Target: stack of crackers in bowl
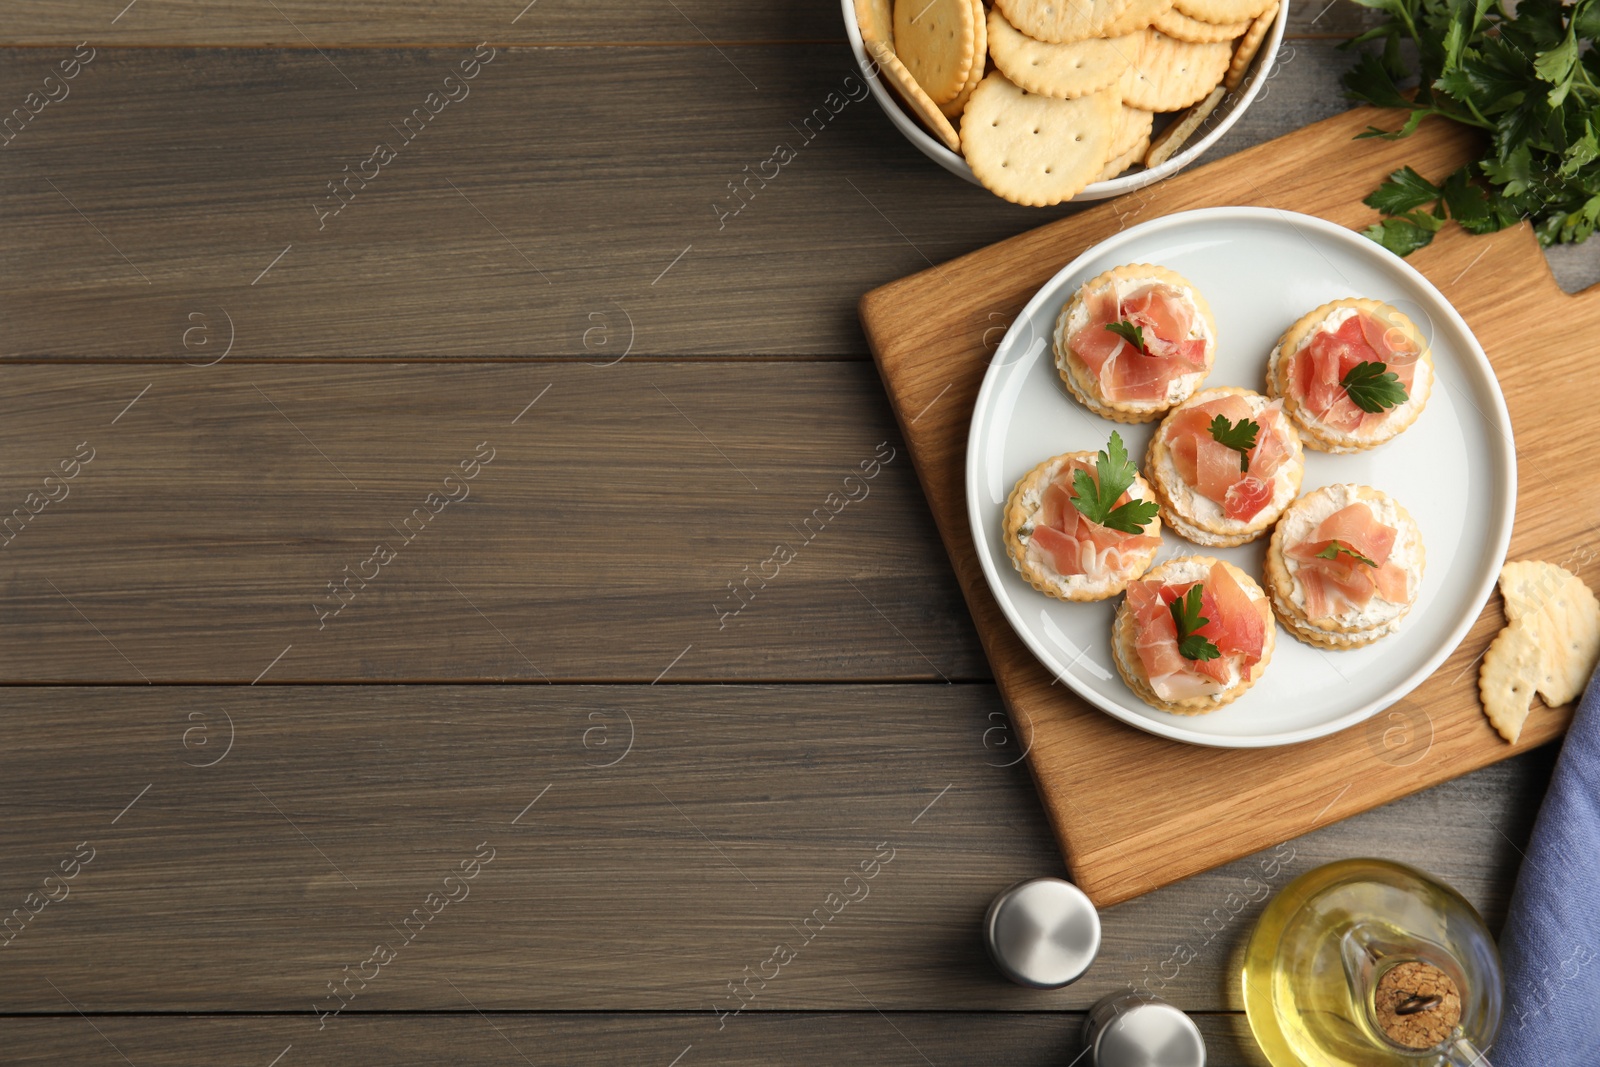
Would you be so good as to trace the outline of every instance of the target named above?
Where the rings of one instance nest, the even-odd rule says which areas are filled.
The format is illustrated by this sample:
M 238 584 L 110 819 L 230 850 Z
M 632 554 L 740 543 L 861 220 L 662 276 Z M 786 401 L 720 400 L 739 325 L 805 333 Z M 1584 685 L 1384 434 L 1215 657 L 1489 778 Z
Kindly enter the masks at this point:
M 864 52 L 907 109 L 941 145 L 962 157 L 978 182 L 1004 199 L 1027 206 L 1053 206 L 1138 167 L 1155 169 L 1170 161 L 1232 90 L 1238 89 L 1281 13 L 1279 0 L 995 0 L 992 9 L 981 0 L 853 0 Z

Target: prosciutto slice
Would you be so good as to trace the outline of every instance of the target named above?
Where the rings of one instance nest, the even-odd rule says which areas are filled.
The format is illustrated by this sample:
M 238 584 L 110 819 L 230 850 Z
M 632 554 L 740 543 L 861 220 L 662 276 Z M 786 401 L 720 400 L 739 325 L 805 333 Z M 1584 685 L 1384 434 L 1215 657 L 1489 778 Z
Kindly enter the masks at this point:
M 1364 609 L 1375 596 L 1392 603 L 1405 604 L 1408 596 L 1408 577 L 1404 569 L 1389 560 L 1398 531 L 1378 521 L 1366 504 L 1358 501 L 1326 517 L 1305 541 L 1288 549 L 1286 555 L 1300 563 L 1296 574 L 1305 594 L 1305 612 L 1309 619 L 1333 617 Z M 1346 552 L 1334 552 L 1331 560 L 1320 557 L 1335 542 L 1373 561 L 1370 565 Z
M 1244 396 L 1230 394 L 1185 408 L 1173 415 L 1163 433 L 1178 476 L 1202 495 L 1222 506 L 1226 518 L 1248 523 L 1275 497 L 1274 476 L 1291 455 L 1281 401 L 1274 401 L 1256 414 Z M 1240 453 L 1214 440 L 1209 427 L 1218 414 L 1235 424 L 1244 419 L 1254 420 L 1259 427 L 1255 446 L 1247 453 L 1249 472 L 1240 471 Z
M 1197 312 L 1178 290 L 1161 283 L 1149 283 L 1119 298 L 1113 287 L 1107 286 L 1086 299 L 1087 321 L 1068 338 L 1069 346 L 1096 378 L 1102 398 L 1113 401 L 1158 400 L 1166 397 L 1172 380 L 1205 367 L 1206 341 L 1188 338 Z M 1145 344 L 1144 352 L 1105 326 L 1124 320 L 1140 327 Z
M 1332 332 L 1318 331 L 1292 359 L 1288 372 L 1289 389 L 1312 416 L 1340 432 L 1356 432 L 1386 415 L 1364 411 L 1351 400 L 1342 384 L 1345 375 L 1361 362 L 1381 362 L 1394 373 L 1410 395 L 1420 351 L 1406 332 L 1396 327 L 1388 327 L 1366 310 L 1359 310 Z
M 1224 565 L 1215 563 L 1203 581 L 1165 583 L 1155 579 L 1130 583 L 1127 593 L 1127 609 L 1134 614 L 1136 637 L 1135 648 L 1153 691 L 1163 700 L 1175 701 L 1222 692 L 1231 678 L 1244 676 L 1263 657 L 1270 609 L 1265 598 L 1254 601 Z M 1212 660 L 1188 660 L 1180 654 L 1176 624 L 1170 609 L 1172 602 L 1186 595 L 1194 585 L 1201 585 L 1201 615 L 1208 621 L 1195 632 L 1211 641 L 1221 654 Z
M 1073 471 L 1084 470 L 1091 479 L 1098 479 L 1093 461 L 1076 458 L 1065 463 L 1042 493 L 1041 504 L 1030 539 L 1048 558 L 1057 571 L 1064 576 L 1082 575 L 1095 579 L 1120 571 L 1127 557 L 1160 545 L 1159 537 L 1142 534 L 1129 534 L 1090 521 L 1070 502 Z M 1125 491 L 1117 500 L 1118 505 L 1131 499 L 1131 494 Z

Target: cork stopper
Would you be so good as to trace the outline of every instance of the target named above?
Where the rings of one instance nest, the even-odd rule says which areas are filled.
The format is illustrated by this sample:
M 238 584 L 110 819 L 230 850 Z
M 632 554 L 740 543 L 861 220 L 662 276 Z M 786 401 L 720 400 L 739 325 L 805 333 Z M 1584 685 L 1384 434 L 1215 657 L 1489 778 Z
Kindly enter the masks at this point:
M 1422 1051 L 1440 1045 L 1455 1031 L 1461 1019 L 1461 997 L 1453 980 L 1439 968 L 1419 961 L 1408 961 L 1388 969 L 1379 980 L 1375 994 L 1375 1014 L 1377 1025 L 1390 1041 L 1403 1048 Z

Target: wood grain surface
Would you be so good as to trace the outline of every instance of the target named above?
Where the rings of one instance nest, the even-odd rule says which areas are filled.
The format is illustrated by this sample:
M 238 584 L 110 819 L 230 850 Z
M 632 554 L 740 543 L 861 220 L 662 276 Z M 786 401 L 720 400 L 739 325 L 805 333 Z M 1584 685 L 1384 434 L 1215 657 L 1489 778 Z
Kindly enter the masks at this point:
M 1534 715 L 1516 746 L 1504 743 L 1480 711 L 1475 666 L 1504 619 L 1496 594 L 1459 647 L 1423 686 L 1369 723 L 1317 741 L 1265 751 L 1206 749 L 1160 739 L 1120 724 L 1076 697 L 1030 654 L 1006 624 L 983 578 L 972 543 L 962 487 L 970 411 L 992 347 L 984 344 L 997 315 L 1006 322 L 1048 277 L 1087 246 L 1137 222 L 1194 207 L 1239 203 L 1300 211 L 1349 225 L 1367 225 L 1374 213 L 1351 197 L 1406 161 L 1438 179 L 1468 158 L 1468 134 L 1432 124 L 1404 143 L 1351 139 L 1381 118 L 1374 110 L 1356 110 L 1125 198 L 874 291 L 862 299 L 861 314 L 915 462 L 1010 710 L 1039 731 L 1030 762 L 1075 879 L 1101 904 L 1123 900 L 1268 844 L 1487 764 L 1561 735 L 1571 709 Z M 1570 447 L 1566 429 L 1587 419 L 1586 400 L 1570 387 L 1589 357 L 1575 348 L 1552 353 L 1540 337 L 1541 325 L 1558 320 L 1587 335 L 1600 329 L 1600 290 L 1571 296 L 1556 286 L 1527 224 L 1480 240 L 1452 227 L 1411 260 L 1462 314 L 1489 355 L 1510 408 L 1521 476 L 1510 557 L 1566 561 L 1595 584 L 1599 485 L 1585 475 L 1587 461 Z
M 268 5 L 211 2 L 139 0 L 125 5 L 94 0 L 13 0 L 8 7 L 4 41 L 20 44 L 76 44 L 85 38 L 114 45 L 216 45 L 288 48 L 394 45 L 423 46 L 450 43 L 637 45 L 684 44 L 710 48 L 749 42 L 845 41 L 841 7 L 835 0 L 806 0 L 794 3 L 749 4 L 723 0 L 685 0 L 644 4 L 602 0 L 463 0 L 443 6 L 420 0 L 349 0 L 335 4 L 306 0 L 280 0 Z M 1353 4 L 1324 1 L 1291 5 L 1290 34 L 1345 38 L 1373 21 L 1370 12 Z
M 1232 957 L 1269 894 L 1323 861 L 1369 853 L 1420 864 L 1459 887 L 1498 927 L 1510 887 L 1502 873 L 1525 836 L 1550 763 L 1544 752 L 1321 831 L 1104 912 L 1101 958 L 1081 981 L 1061 991 L 1029 991 L 1007 984 L 985 958 L 978 921 L 994 893 L 1025 877 L 1064 872 L 996 692 L 989 685 L 783 686 L 367 686 L 19 688 L 8 693 L 9 742 L 0 753 L 8 831 L 0 841 L 0 914 L 28 913 L 30 892 L 60 898 L 5 930 L 0 1012 L 84 1012 L 288 1011 L 307 1033 L 338 1004 L 326 987 L 352 976 L 346 1013 L 461 1009 L 464 997 L 483 1010 L 690 1011 L 714 1033 L 713 1006 L 737 1007 L 727 984 L 757 974 L 744 1017 L 777 1010 L 1056 1010 L 1084 1009 L 1102 995 L 1137 983 L 1194 1010 L 1238 1010 Z M 760 966 L 781 943 L 796 956 L 763 986 Z M 64 884 L 44 881 L 79 850 L 92 857 Z M 493 857 L 463 881 L 459 865 L 481 851 Z M 385 967 L 363 966 L 380 943 L 395 954 Z M 1183 967 L 1171 963 L 1181 944 L 1195 957 Z M 408 924 L 418 907 L 439 914 Z
M 1080 1012 L 1101 994 L 1138 984 L 1198 1013 L 1214 1065 L 1258 1064 L 1234 991 L 1232 958 L 1269 891 L 1321 862 L 1364 853 L 1410 859 L 1458 886 L 1498 928 L 1553 752 L 1532 752 L 1105 910 L 1102 959 L 1081 983 L 1060 992 L 1023 991 L 999 980 L 976 941 L 976 919 L 997 887 L 1064 868 L 972 627 L 853 313 L 862 291 L 1077 211 L 1017 209 L 934 168 L 854 91 L 836 2 L 450 3 L 12 0 L 0 19 L 0 114 L 20 105 L 84 41 L 93 54 L 69 89 L 0 146 L 0 397 L 1 680 L 8 729 L 0 754 L 3 1044 L 7 1063 L 214 1063 L 1055 1063 L 1076 1057 Z M 1295 4 L 1275 78 L 1211 156 L 1222 157 L 1340 111 L 1338 39 L 1370 18 L 1356 4 Z M 896 858 L 748 1010 L 721 1025 L 713 1008 L 883 840 Z M 496 857 L 321 1030 L 332 983 L 362 970 L 377 940 L 400 941 L 482 841 Z M 485 41 L 495 49 L 462 98 L 420 124 L 415 111 Z M 723 626 L 729 593 L 793 537 L 802 549 Z M 828 497 L 886 440 L 896 451 L 861 498 L 830 512 Z M 401 149 L 340 208 L 328 185 L 361 168 L 380 139 Z M 778 178 L 734 192 L 782 141 L 800 150 Z M 393 536 L 397 557 L 328 596 Z M 83 845 L 95 851 L 67 886 L 45 880 Z M 444 482 L 487 441 L 496 457 L 473 478 Z
M 969 679 L 989 676 L 874 374 L 866 364 L 482 364 L 247 366 L 226 361 L 212 367 L 0 367 L 1 498 L 0 571 L 8 609 L 0 615 L 0 678 L 52 682 L 503 680 L 651 682 L 672 667 L 667 680 Z M 94 455 L 75 478 L 51 489 L 43 481 L 83 445 Z
M 382 1063 L 394 1067 L 448 1063 L 469 1066 L 528 1062 L 607 1067 L 619 1062 L 668 1065 L 675 1055 L 698 1064 L 788 1063 L 870 1067 L 925 1067 L 929 1063 L 985 1064 L 991 1067 L 1059 1067 L 1081 1052 L 1082 1013 L 1068 1012 L 1049 1016 L 967 1012 L 823 1013 L 770 1014 L 738 1020 L 719 1032 L 697 1016 L 655 1014 L 474 1014 L 457 995 L 462 1011 L 455 1014 L 352 1019 L 308 1037 L 303 1021 L 268 1016 L 112 1017 L 97 1019 L 93 1028 L 82 1018 L 8 1021 L 8 1062 L 20 1065 L 102 1062 L 122 1054 L 141 1067 L 178 1067 L 195 1063 L 266 1062 L 284 1052 L 283 1065 L 303 1056 L 329 1063 Z M 1267 1063 L 1252 1044 L 1242 1015 L 1202 1014 L 1195 1017 L 1207 1044 L 1210 1063 L 1257 1066 Z
M 230 360 L 474 359 L 758 356 L 866 358 L 853 306 L 863 291 L 1069 212 L 1018 208 L 944 172 L 896 135 L 866 91 L 843 44 L 754 48 L 502 49 L 435 118 L 403 124 L 474 49 L 366 49 L 328 54 L 362 89 L 352 89 L 316 50 L 101 48 L 61 103 L 49 105 L 1 152 L 8 196 L 0 200 L 0 226 L 8 235 L 0 286 L 8 295 L 0 357 L 12 359 L 131 359 L 202 363 L 216 357 L 196 325 L 232 323 Z M 1223 154 L 1344 106 L 1326 91 L 1349 61 L 1328 41 L 1294 43 L 1264 96 L 1215 152 Z M 0 50 L 0 99 L 22 100 L 59 61 L 51 49 Z M 785 167 L 763 166 L 781 142 L 797 153 Z M 386 166 L 368 162 L 380 141 L 398 153 Z

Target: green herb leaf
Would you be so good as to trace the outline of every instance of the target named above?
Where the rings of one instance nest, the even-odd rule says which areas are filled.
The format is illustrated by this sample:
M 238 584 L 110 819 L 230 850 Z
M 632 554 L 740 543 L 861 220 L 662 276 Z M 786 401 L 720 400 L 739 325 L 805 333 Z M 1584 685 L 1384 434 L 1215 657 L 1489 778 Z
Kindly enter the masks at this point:
M 1142 355 L 1148 355 L 1143 336 L 1142 327 L 1136 325 L 1129 321 L 1124 320 L 1116 322 L 1105 324 L 1104 329 L 1117 335 L 1129 343 Z
M 1408 165 L 1391 173 L 1386 181 L 1364 199 L 1364 203 L 1386 215 L 1402 214 L 1435 202 L 1442 196 L 1442 190 L 1424 178 Z
M 1394 254 L 1403 257 L 1430 243 L 1435 231 L 1421 227 L 1402 216 L 1385 219 L 1363 230 L 1363 234 Z
M 1394 372 L 1388 371 L 1385 363 L 1374 361 L 1361 361 L 1345 374 L 1341 383 L 1350 399 L 1365 412 L 1379 413 L 1403 403 L 1409 398 L 1407 392 Z
M 1248 453 L 1255 447 L 1258 434 L 1260 429 L 1259 424 L 1247 418 L 1239 420 L 1236 424 L 1231 423 L 1227 418 L 1219 414 L 1214 417 L 1209 427 L 1209 432 L 1214 440 L 1240 453 L 1240 469 L 1242 473 L 1248 472 L 1249 466 Z
M 1076 509 L 1092 522 L 1125 533 L 1140 534 L 1158 512 L 1160 506 L 1153 500 L 1132 499 L 1119 506 L 1116 501 L 1134 482 L 1137 472 L 1118 433 L 1113 430 L 1107 449 L 1098 452 L 1095 478 L 1081 470 L 1074 471 L 1073 492 L 1069 498 Z
M 1331 540 L 1327 546 L 1317 554 L 1317 558 L 1333 560 L 1341 554 L 1347 555 L 1362 563 L 1371 567 L 1379 566 L 1375 561 L 1365 556 L 1338 540 Z
M 1220 658 L 1219 648 L 1207 638 L 1194 632 L 1209 624 L 1210 620 L 1201 614 L 1202 607 L 1203 587 L 1197 582 L 1182 596 L 1175 599 L 1168 605 L 1176 627 L 1180 656 L 1193 661 L 1205 661 Z
M 1349 96 L 1400 112 L 1403 125 L 1379 122 L 1357 136 L 1396 139 L 1409 135 L 1425 119 L 1438 118 L 1487 133 L 1477 157 L 1436 191 L 1404 169 L 1392 175 L 1366 201 L 1383 216 L 1367 235 L 1401 256 L 1425 245 L 1449 217 L 1473 234 L 1490 233 L 1526 218 L 1543 244 L 1578 242 L 1600 229 L 1600 53 L 1600 0 L 1370 0 L 1361 1 L 1382 15 L 1346 46 L 1357 54 L 1343 81 Z

